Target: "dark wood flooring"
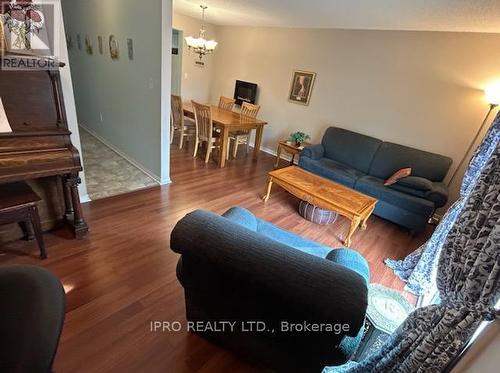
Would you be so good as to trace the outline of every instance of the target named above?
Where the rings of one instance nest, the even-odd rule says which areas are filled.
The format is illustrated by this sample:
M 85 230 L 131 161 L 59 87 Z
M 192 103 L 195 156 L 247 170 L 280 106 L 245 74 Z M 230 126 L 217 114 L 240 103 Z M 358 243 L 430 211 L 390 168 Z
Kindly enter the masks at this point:
M 173 183 L 167 186 L 157 187 L 95 201 L 84 205 L 84 211 L 90 230 L 88 238 L 80 241 L 73 240 L 67 230 L 59 230 L 45 234 L 49 258 L 41 262 L 35 242 L 18 241 L 3 245 L 0 250 L 0 265 L 31 264 L 46 267 L 60 278 L 67 290 L 67 315 L 55 366 L 57 373 L 99 372 L 250 372 L 258 369 L 197 336 L 183 332 L 150 333 L 150 320 L 184 321 L 184 299 L 182 289 L 175 276 L 176 255 L 169 248 L 169 235 L 176 222 L 192 209 L 203 208 L 221 213 L 232 206 L 237 205 L 250 209 L 258 216 L 301 235 L 333 247 L 338 247 L 348 228 L 348 222 L 341 217 L 331 226 L 318 226 L 304 220 L 296 212 L 298 201 L 276 186 L 268 203 L 264 204 L 260 199 L 267 182 L 266 173 L 271 170 L 275 158 L 263 153 L 258 162 L 241 154 L 237 160 L 232 160 L 225 169 L 218 169 L 213 161 L 207 165 L 174 147 L 172 154 L 171 171 Z M 404 286 L 382 262 L 385 257 L 402 258 L 420 245 L 429 235 L 431 230 L 417 237 L 411 237 L 406 230 L 376 217 L 371 217 L 366 231 L 357 231 L 353 237 L 353 247 L 364 255 L 371 267 L 371 281 L 400 290 Z

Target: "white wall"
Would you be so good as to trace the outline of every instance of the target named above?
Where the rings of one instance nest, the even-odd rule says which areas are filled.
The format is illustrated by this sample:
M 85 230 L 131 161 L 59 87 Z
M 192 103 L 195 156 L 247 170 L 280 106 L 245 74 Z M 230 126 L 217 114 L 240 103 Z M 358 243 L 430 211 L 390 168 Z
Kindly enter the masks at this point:
M 63 94 L 69 130 L 72 132 L 71 138 L 72 144 L 78 149 L 83 165 L 83 157 L 79 133 L 74 96 L 72 79 L 71 76 L 71 71 L 66 43 L 65 32 L 62 10 L 60 4 L 60 0 L 57 0 L 59 9 L 56 13 L 60 15 L 60 19 L 59 52 L 60 56 L 57 56 L 60 61 L 65 63 L 67 65 L 60 71 Z M 86 185 L 84 172 L 81 172 L 80 175 L 82 182 L 79 187 L 79 192 L 82 202 L 86 202 L 89 200 Z
M 199 57 L 187 49 L 184 41 L 182 41 L 184 46 L 182 52 L 182 68 L 181 95 L 184 101 L 195 100 L 201 102 L 208 102 L 210 98 L 210 89 L 214 75 L 214 55 L 208 55 L 204 57 L 205 67 L 203 68 L 196 66 L 195 62 Z M 174 13 L 173 18 L 173 28 L 183 31 L 183 37 L 192 36 L 198 36 L 201 25 L 201 20 L 196 19 L 186 16 Z M 217 33 L 217 28 L 213 25 L 205 23 L 206 34 L 206 38 L 218 40 Z
M 312 142 L 319 142 L 326 128 L 335 125 L 382 139 L 453 157 L 456 166 L 481 123 L 488 107 L 484 101 L 482 89 L 487 83 L 500 77 L 500 34 L 335 30 L 220 26 L 216 31 L 219 45 L 214 55 L 214 72 L 211 89 L 212 102 L 220 95 L 232 96 L 236 78 L 259 84 L 260 117 L 270 122 L 264 132 L 263 147 L 275 150 L 278 140 L 286 138 L 292 131 L 303 130 L 312 135 Z M 309 70 L 318 73 L 309 106 L 298 105 L 287 101 L 293 69 Z
M 469 351 L 465 354 L 463 358 L 453 370 L 454 373 L 483 373 L 498 372 L 499 370 L 498 366 L 500 362 L 498 355 L 500 348 L 500 321 L 497 320 L 487 326 L 486 330 L 482 333 L 471 347 Z
M 163 118 L 162 105 L 166 102 L 161 99 L 166 93 L 163 87 L 162 75 L 167 76 L 170 83 L 170 58 L 164 59 L 163 52 L 171 46 L 171 25 L 166 38 L 167 26 L 163 23 L 171 20 L 171 8 L 165 10 L 162 0 L 150 0 L 147 5 L 131 0 L 62 0 L 65 22 L 66 32 L 72 36 L 74 46 L 69 52 L 79 124 L 88 128 L 104 139 L 159 180 L 163 179 L 163 162 L 162 155 L 164 151 L 162 123 Z M 108 41 L 111 34 L 118 40 L 120 53 L 119 59 L 111 60 Z M 93 55 L 86 54 L 84 41 L 87 34 L 93 45 Z M 130 61 L 127 51 L 127 42 L 129 38 L 133 40 L 134 58 Z M 103 54 L 98 53 L 98 35 L 103 38 Z M 78 49 L 76 41 L 77 34 L 81 35 L 82 49 Z M 163 71 L 168 63 L 168 71 Z M 140 23 L 140 19 L 149 21 Z M 169 97 L 170 85 L 167 92 Z

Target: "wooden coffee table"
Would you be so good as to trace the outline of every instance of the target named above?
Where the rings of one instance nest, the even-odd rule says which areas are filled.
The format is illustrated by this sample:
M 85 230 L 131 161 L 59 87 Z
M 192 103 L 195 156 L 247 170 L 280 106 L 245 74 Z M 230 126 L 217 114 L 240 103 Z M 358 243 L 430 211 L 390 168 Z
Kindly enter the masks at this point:
M 277 184 L 295 196 L 311 204 L 321 208 L 333 211 L 347 218 L 351 221 L 350 229 L 344 242 L 345 246 L 350 246 L 351 242 L 351 238 L 357 227 L 361 224 L 362 229 L 366 229 L 366 223 L 375 208 L 378 199 L 376 199 L 304 170 L 296 166 L 291 166 L 269 172 L 269 181 L 264 201 L 269 199 L 273 183 Z

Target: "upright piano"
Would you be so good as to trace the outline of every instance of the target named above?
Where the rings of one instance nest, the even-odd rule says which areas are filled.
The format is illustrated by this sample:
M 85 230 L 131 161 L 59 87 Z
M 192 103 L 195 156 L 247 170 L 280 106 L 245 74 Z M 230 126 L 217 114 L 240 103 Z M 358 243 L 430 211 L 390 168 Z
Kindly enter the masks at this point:
M 25 181 L 50 177 L 55 177 L 61 185 L 58 189 L 63 195 L 60 199 L 64 202 L 64 215 L 60 218 L 67 221 L 72 228 L 76 238 L 83 238 L 89 229 L 83 217 L 78 190 L 78 186 L 80 182 L 79 173 L 82 169 L 79 153 L 71 142 L 66 115 L 59 69 L 64 67 L 63 63 L 57 62 L 55 66 L 52 60 L 51 63 L 25 64 L 22 69 L 0 69 L 0 95 L 12 132 L 0 132 L 0 184 L 18 181 Z M 6 56 L 2 58 L 24 59 L 28 57 L 18 56 Z

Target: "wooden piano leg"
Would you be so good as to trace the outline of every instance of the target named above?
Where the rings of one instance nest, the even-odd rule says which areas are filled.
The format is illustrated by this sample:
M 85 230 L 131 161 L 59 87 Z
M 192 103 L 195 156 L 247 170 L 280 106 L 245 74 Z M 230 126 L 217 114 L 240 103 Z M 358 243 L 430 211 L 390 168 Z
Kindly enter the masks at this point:
M 88 231 L 88 226 L 84 220 L 78 191 L 78 186 L 81 182 L 81 180 L 78 176 L 78 174 L 70 174 L 66 180 L 66 184 L 69 186 L 71 197 L 72 206 L 74 211 L 73 216 L 73 226 L 75 238 L 80 239 L 85 237 Z
M 64 198 L 65 206 L 65 210 L 64 217 L 66 221 L 70 222 L 74 215 L 74 211 L 73 207 L 71 194 L 71 190 L 70 186 L 68 182 L 66 182 L 67 178 L 63 178 L 62 181 Z
M 41 259 L 45 259 L 47 258 L 47 254 L 46 249 L 43 238 L 43 234 L 37 207 L 35 204 L 29 211 L 30 220 L 33 227 L 35 236 L 40 250 L 40 257 Z

